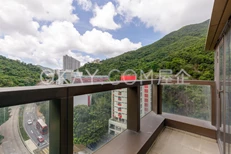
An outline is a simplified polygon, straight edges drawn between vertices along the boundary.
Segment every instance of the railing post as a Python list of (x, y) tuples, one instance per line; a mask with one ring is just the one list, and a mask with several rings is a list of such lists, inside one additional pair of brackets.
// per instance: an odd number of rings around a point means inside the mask
[(54, 154), (73, 154), (73, 96), (68, 98), (57, 99), (50, 101), (49, 112), (50, 123), (49, 126), (49, 153)]
[(216, 126), (216, 121), (217, 111), (217, 107), (216, 100), (217, 102), (216, 97), (216, 84), (214, 83), (215, 84), (211, 84), (210, 87), (211, 91), (210, 89), (211, 93), (211, 124), (214, 126)]
[(157, 114), (162, 114), (162, 85), (153, 84), (152, 87), (152, 110)]
[(140, 131), (140, 86), (135, 87), (127, 88), (127, 127), (130, 131), (131, 130), (138, 132)]

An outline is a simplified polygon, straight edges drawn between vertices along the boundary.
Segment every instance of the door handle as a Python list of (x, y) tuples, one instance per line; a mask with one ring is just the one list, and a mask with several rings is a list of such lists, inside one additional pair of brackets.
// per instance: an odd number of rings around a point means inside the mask
[(218, 97), (221, 98), (221, 93), (225, 92), (223, 91), (225, 90), (218, 90)]

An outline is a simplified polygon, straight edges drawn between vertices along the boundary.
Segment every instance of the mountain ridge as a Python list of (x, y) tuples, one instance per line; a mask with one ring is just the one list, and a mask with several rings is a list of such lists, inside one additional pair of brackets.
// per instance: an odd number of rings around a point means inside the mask
[(26, 64), (26, 63), (15, 60), (9, 59), (5, 57), (0, 55), (0, 87), (5, 87), (24, 86), (32, 86), (36, 85), (39, 81), (40, 77), (40, 74), (42, 70), (38, 67), (34, 65), (30, 64)]
[[(130, 51), (115, 57), (101, 61), (101, 64), (97, 64), (87, 63), (78, 70), (85, 72), (86, 68), (91, 72), (95, 72), (96, 68), (99, 70), (98, 75), (107, 75), (111, 69), (117, 69), (122, 72), (128, 69), (132, 69), (138, 73), (140, 69), (147, 73), (150, 69), (157, 73), (161, 69), (172, 69), (173, 73), (177, 73), (179, 70), (184, 69), (191, 75), (193, 79), (208, 80), (213, 80), (213, 52), (208, 52), (204, 51), (204, 49), (209, 20), (202, 22), (203, 23), (188, 25), (183, 27), (176, 31), (170, 33), (166, 35), (161, 39), (149, 45), (140, 48), (134, 51)], [(112, 79), (119, 79), (120, 74), (112, 74)]]

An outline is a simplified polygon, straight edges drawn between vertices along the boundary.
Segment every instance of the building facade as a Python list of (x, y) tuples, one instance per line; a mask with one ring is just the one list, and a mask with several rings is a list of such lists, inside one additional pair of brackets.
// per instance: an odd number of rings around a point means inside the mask
[[(75, 72), (68, 70), (65, 71), (61, 70), (56, 70), (55, 73), (58, 74), (59, 77), (57, 81), (56, 82), (57, 85), (68, 84), (63, 80), (69, 81), (71, 83), (75, 84), (90, 83), (101, 82), (105, 82), (109, 80), (108, 76), (93, 76), (95, 77), (88, 76), (84, 76), (82, 72)], [(74, 96), (74, 106), (81, 105), (85, 105), (90, 106), (91, 104), (92, 94), (88, 94), (86, 95)]]
[[(113, 135), (117, 135), (124, 131), (126, 128), (127, 130), (127, 89), (120, 89), (116, 90), (113, 90), (111, 94), (112, 95), (111, 98), (112, 98), (111, 103), (111, 119), (109, 119), (109, 134)], [(140, 88), (140, 117), (142, 117), (151, 111), (152, 90), (150, 85), (145, 85)], [(121, 80), (127, 80), (134, 79), (134, 77), (123, 76), (122, 75)]]
[(59, 84), (64, 84), (65, 80), (64, 82), (64, 79), (69, 82), (72, 83), (74, 82), (72, 81), (76, 78), (82, 77), (83, 76), (83, 72), (75, 72), (72, 70), (64, 70), (66, 71), (62, 70), (55, 70), (55, 74), (59, 75), (58, 76), (58, 81), (57, 79), (56, 84), (61, 85)]
[(90, 94), (86, 95), (84, 95), (74, 96), (74, 103), (73, 101), (74, 105), (74, 106), (81, 105), (83, 105), (90, 106), (91, 104), (92, 95)]
[(79, 68), (80, 66), (80, 61), (77, 60), (72, 57), (71, 57), (67, 55), (66, 55), (64, 56), (63, 57), (63, 68), (64, 72), (66, 70), (75, 70)]
[(94, 63), (99, 64), (100, 63), (100, 59), (96, 59), (93, 61), (91, 62)]
[(105, 82), (109, 80), (109, 77), (107, 76), (99, 76), (101, 75), (92, 77), (91, 76), (87, 76), (83, 75), (84, 76), (75, 76), (72, 78), (72, 82), (74, 79), (74, 83), (84, 83), (99, 82)]

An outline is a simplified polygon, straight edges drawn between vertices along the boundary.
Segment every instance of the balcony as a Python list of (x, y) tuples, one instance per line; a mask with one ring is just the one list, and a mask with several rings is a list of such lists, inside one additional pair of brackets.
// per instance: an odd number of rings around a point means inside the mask
[[(175, 144), (175, 141), (179, 139), (178, 132), (183, 134), (182, 144), (186, 147), (193, 146), (193, 143), (185, 141), (188, 135), (199, 137), (201, 142), (203, 138), (207, 141), (210, 140), (213, 144), (217, 146), (217, 128), (214, 126), (218, 125), (217, 118), (216, 87), (214, 81), (195, 81), (189, 80), (184, 82), (188, 85), (183, 85), (174, 87), (177, 81), (172, 81), (172, 85), (166, 85), (163, 83), (157, 86), (158, 80), (146, 80), (141, 82), (137, 81), (132, 85), (126, 85), (123, 81), (116, 85), (112, 85), (111, 83), (103, 83), (76, 85), (26, 87), (6, 88), (0, 88), (0, 108), (18, 105), (30, 104), (33, 102), (49, 101), (49, 153), (54, 154), (73, 154), (75, 150), (74, 145), (74, 141), (73, 132), (76, 131), (74, 127), (74, 105), (73, 101), (74, 96), (96, 93), (119, 89), (123, 88), (127, 88), (127, 129), (117, 136), (112, 139), (108, 140), (108, 143), (104, 142), (97, 150), (91, 151), (97, 154), (119, 153), (124, 154), (144, 153), (163, 154), (167, 151), (158, 151), (158, 145), (163, 142)], [(140, 119), (140, 86), (144, 85), (152, 85), (152, 107), (150, 112)], [(184, 106), (178, 101), (186, 99), (188, 96), (186, 106)], [(206, 148), (203, 149), (202, 143), (201, 143), (197, 152), (203, 152)], [(192, 103), (196, 101), (204, 104), (201, 106), (196, 106)], [(171, 103), (178, 103), (174, 109)], [(198, 113), (198, 108), (202, 109), (203, 113)], [(171, 150), (168, 145), (164, 149)], [(194, 95), (194, 93), (199, 91), (199, 95)], [(80, 145), (79, 149), (87, 147)], [(110, 119), (111, 123), (115, 124), (112, 119)], [(95, 125), (95, 130), (97, 130), (98, 125)], [(185, 95), (189, 93), (193, 95)], [(91, 144), (90, 150), (93, 145), (94, 144)], [(194, 88), (189, 88), (190, 85)], [(168, 105), (171, 107), (166, 107)]]
[(215, 139), (208, 138), (200, 135), (194, 134), (188, 132), (173, 128), (169, 127), (166, 127), (160, 134), (150, 149), (148, 153), (151, 154), (160, 154), (158, 153), (165, 154), (207, 154), (205, 153), (212, 154), (219, 154), (219, 149)]

